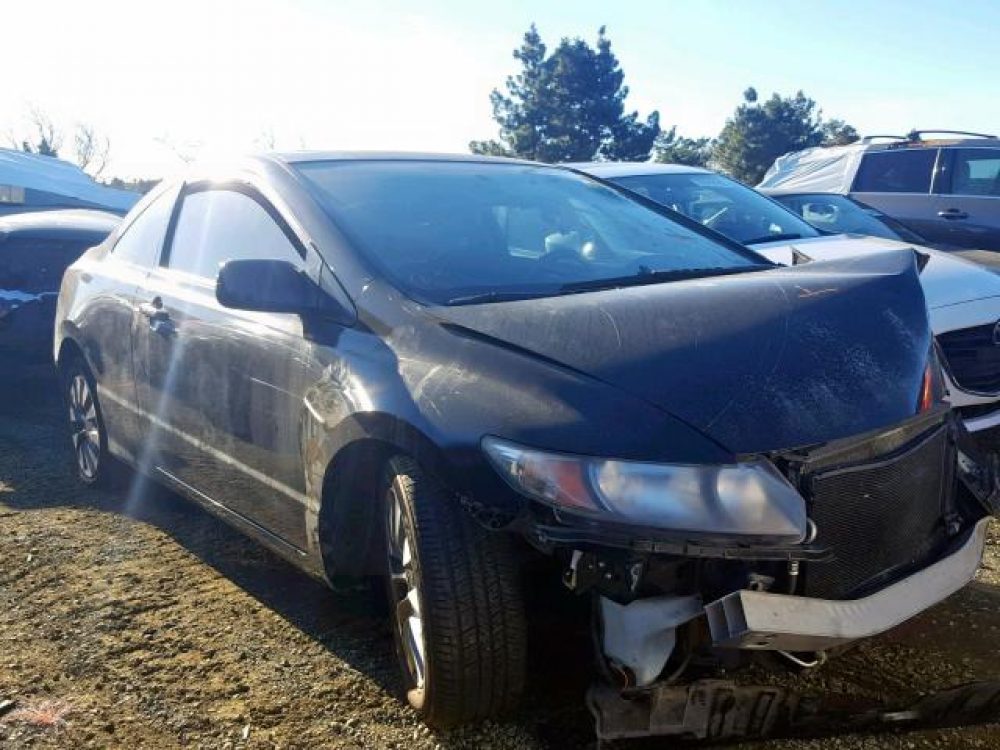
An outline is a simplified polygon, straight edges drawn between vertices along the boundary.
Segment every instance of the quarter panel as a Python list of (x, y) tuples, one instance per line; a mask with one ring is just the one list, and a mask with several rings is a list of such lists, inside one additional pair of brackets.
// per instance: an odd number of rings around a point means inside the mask
[(131, 332), (135, 291), (146, 272), (133, 265), (119, 262), (105, 254), (104, 245), (88, 252), (68, 269), (63, 279), (57, 311), (56, 356), (58, 356), (63, 339), (70, 337), (81, 350), (96, 381), (111, 452), (121, 457), (134, 461), (142, 440), (133, 410), (127, 407), (135, 401), (131, 343)]

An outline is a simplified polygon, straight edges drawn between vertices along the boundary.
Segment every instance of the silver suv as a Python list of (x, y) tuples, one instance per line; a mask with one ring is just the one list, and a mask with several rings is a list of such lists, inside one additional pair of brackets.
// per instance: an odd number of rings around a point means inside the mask
[[(779, 191), (840, 193), (848, 195), (876, 208), (907, 225), (934, 243), (959, 247), (1000, 251), (1000, 139), (994, 136), (954, 131), (916, 131), (905, 137), (873, 136), (848, 146), (808, 149), (779, 157), (758, 186), (772, 195)], [(930, 133), (953, 136), (947, 139), (924, 139)]]

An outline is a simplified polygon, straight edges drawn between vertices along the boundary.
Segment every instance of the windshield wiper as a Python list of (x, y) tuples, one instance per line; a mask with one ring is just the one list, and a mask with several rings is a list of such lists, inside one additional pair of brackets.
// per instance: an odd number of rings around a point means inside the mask
[(785, 241), (798, 239), (802, 239), (802, 235), (798, 233), (779, 233), (777, 234), (772, 234), (740, 241), (742, 244), (747, 245), (777, 241)]
[(696, 269), (652, 270), (645, 267), (640, 268), (638, 273), (626, 276), (574, 282), (563, 285), (560, 289), (561, 293), (635, 286), (671, 281), (726, 275), (762, 270), (771, 266), (763, 263), (759, 265), (736, 267), (713, 267)]
[(516, 292), (489, 291), (485, 292), (463, 295), (448, 299), (444, 304), (448, 306), (497, 302), (515, 301), (552, 296), (559, 293), (558, 291), (536, 292)]
[(696, 278), (727, 275), (768, 269), (774, 265), (763, 261), (759, 265), (736, 267), (713, 267), (696, 269), (666, 270), (653, 270), (644, 266), (636, 273), (625, 276), (589, 280), (567, 283), (554, 290), (541, 292), (489, 291), (458, 296), (447, 300), (444, 304), (449, 306), (526, 300), (589, 291), (650, 284)]

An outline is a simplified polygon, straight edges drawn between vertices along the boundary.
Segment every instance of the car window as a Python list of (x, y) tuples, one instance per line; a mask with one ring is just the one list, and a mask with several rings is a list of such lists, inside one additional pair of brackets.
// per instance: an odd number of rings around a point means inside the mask
[(67, 268), (71, 264), (90, 247), (100, 243), (103, 238), (95, 236), (77, 239), (60, 239), (12, 236), (0, 242), (0, 289), (15, 290), (32, 293), (53, 293), (58, 292), (63, 274)]
[(777, 200), (803, 217), (806, 221), (820, 229), (833, 233), (858, 234), (910, 242), (920, 241), (911, 233), (905, 234), (887, 221), (888, 217), (873, 209), (853, 201), (845, 196), (825, 194), (797, 195), (776, 196)]
[(917, 149), (868, 152), (863, 155), (853, 186), (853, 192), (922, 193), (929, 193), (934, 166), (937, 154), (937, 149)]
[(117, 241), (112, 252), (113, 257), (145, 267), (155, 266), (158, 262), (172, 211), (176, 190), (168, 189), (152, 201), (142, 212), (124, 231)]
[(665, 173), (611, 178), (612, 181), (683, 214), (737, 242), (748, 244), (762, 243), (774, 239), (795, 239), (820, 236), (815, 228), (790, 211), (751, 189), (735, 181), (717, 174), (716, 173)]
[(950, 193), (955, 195), (978, 196), (1000, 196), (1000, 149), (976, 148), (954, 149), (954, 155)]
[(304, 162), (296, 166), (332, 218), (354, 247), (395, 285), (416, 298), (436, 303), (459, 304), (480, 296), (538, 296), (567, 293), (580, 284), (599, 284), (623, 278), (651, 283), (668, 275), (696, 275), (770, 267), (766, 260), (636, 200), (621, 191), (561, 168), (529, 165), (473, 162), (367, 161)]
[(167, 261), (168, 267), (210, 279), (215, 279), (222, 264), (231, 259), (275, 259), (301, 263), (302, 257), (296, 247), (276, 220), (260, 202), (245, 193), (227, 189), (206, 189), (184, 195)]

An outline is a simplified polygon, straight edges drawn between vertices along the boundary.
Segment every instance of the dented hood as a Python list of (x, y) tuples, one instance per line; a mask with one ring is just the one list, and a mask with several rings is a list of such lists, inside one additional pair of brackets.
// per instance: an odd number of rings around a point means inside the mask
[(734, 275), (512, 302), (438, 308), (436, 312), (446, 321), (492, 339), (496, 345), (513, 347), (593, 377), (642, 399), (689, 423), (736, 454), (795, 448), (854, 435), (898, 423), (914, 414), (930, 344), (927, 314), (912, 251), (896, 251)]
[(813, 261), (839, 260), (891, 249), (914, 249), (927, 257), (927, 262), (920, 275), (928, 308), (934, 310), (966, 302), (1000, 296), (1000, 274), (956, 255), (926, 247), (882, 238), (854, 235), (837, 235), (778, 242), (755, 244), (752, 249), (772, 261), (784, 265), (792, 265), (795, 251)]

